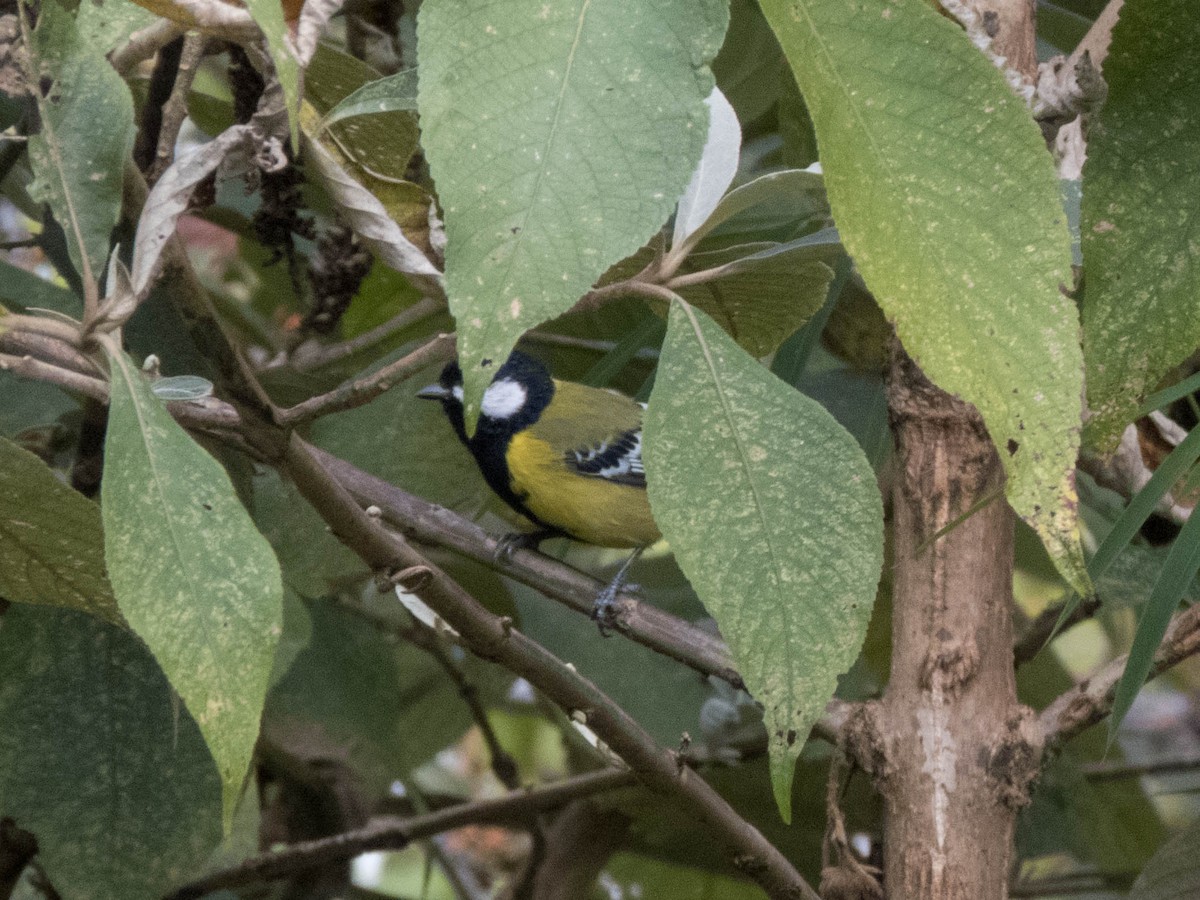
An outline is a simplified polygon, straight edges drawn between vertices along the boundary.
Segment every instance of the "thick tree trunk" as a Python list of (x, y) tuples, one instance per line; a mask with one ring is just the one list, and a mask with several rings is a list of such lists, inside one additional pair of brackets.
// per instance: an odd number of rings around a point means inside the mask
[[(1006, 897), (1016, 813), (1028, 799), (1028, 786), (1037, 768), (1036, 726), (1031, 712), (1017, 703), (1012, 658), (1012, 603), (1013, 514), (999, 491), (1004, 481), (999, 459), (978, 414), (968, 405), (938, 390), (901, 351), (891, 374), (889, 399), (898, 452), (894, 486), (893, 660), (890, 681), (882, 700), (851, 725), (850, 746), (873, 774), (885, 801), (885, 884), (889, 900), (1001, 900)], [(994, 498), (938, 539), (933, 535), (990, 496)]]
[[(867, 708), (848, 737), (860, 761), (866, 761), (883, 795), (886, 814), (884, 830), (885, 886), (889, 900), (1006, 900), (1017, 812), (1025, 804), (1040, 761), (1039, 734), (1032, 711), (1017, 703), (1012, 650), (1013, 513), (1002, 496), (1003, 472), (997, 453), (975, 408), (935, 388), (897, 345), (889, 385), (889, 405), (898, 452), (894, 491), (893, 659), (889, 683), (881, 703)], [(965, 0), (991, 39), (990, 49), (1029, 84), (1035, 83), (1034, 0)], [(933, 536), (978, 505), (982, 507), (937, 538)]]

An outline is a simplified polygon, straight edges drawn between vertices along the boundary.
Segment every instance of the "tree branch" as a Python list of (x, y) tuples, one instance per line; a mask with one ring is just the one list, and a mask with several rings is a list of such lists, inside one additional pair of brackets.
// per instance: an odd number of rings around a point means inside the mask
[(454, 355), (455, 335), (443, 333), (405, 356), (362, 378), (346, 382), (330, 392), (306, 400), (278, 413), (275, 419), (281, 426), (293, 426), (335, 412), (362, 406), (432, 364), (449, 361)]
[(149, 26), (133, 33), (126, 44), (113, 51), (108, 59), (119, 74), (125, 75), (136, 66), (155, 55), (159, 50), (185, 33), (186, 29), (169, 19), (160, 19)]
[(468, 647), (481, 658), (490, 659), (524, 678), (563, 709), (585, 718), (587, 726), (633, 769), (645, 787), (675, 799), (712, 830), (731, 855), (734, 865), (756, 881), (771, 897), (818, 899), (817, 895), (785, 857), (701, 778), (688, 770), (675, 753), (660, 746), (631, 716), (573, 668), (512, 626), (511, 620), (491, 613), (428, 560), (386, 530), (323, 468), (315, 449), (293, 434), (281, 460), (281, 467), (338, 538), (377, 571), (394, 572), (397, 581), (415, 593), (461, 635)]
[[(1115, 688), (1125, 669), (1128, 657), (1124, 655), (1104, 666), (1100, 671), (1076, 685), (1050, 703), (1039, 715), (1039, 723), (1047, 751), (1057, 748), (1070, 739), (1108, 716), (1112, 708)], [(1173, 618), (1155, 655), (1149, 678), (1153, 678), (1200, 651), (1200, 605), (1195, 605)]]
[(216, 890), (284, 878), (292, 874), (374, 850), (399, 850), (418, 840), (461, 827), (481, 824), (526, 825), (537, 812), (560, 807), (576, 799), (632, 785), (637, 781), (628, 770), (610, 769), (578, 776), (542, 788), (514, 791), (504, 797), (462, 804), (432, 813), (405, 818), (391, 816), (375, 818), (363, 827), (329, 837), (297, 843), (280, 850), (254, 856), (230, 868), (215, 872), (187, 884), (168, 895), (171, 900), (194, 900)]
[[(516, 549), (507, 563), (496, 563), (498, 540), (473, 523), (452, 512), (414, 496), (317, 448), (312, 449), (318, 461), (361, 505), (378, 507), (384, 521), (412, 541), (446, 547), (465, 557), (497, 569), (505, 575), (542, 592), (579, 613), (590, 616), (602, 583), (535, 550)], [(744, 685), (725, 644), (717, 637), (626, 593), (619, 595), (611, 627), (631, 639), (707, 675), (715, 675), (742, 689)]]
[(303, 344), (291, 353), (287, 361), (290, 367), (301, 372), (311, 371), (340, 361), (371, 347), (398, 332), (446, 310), (444, 299), (426, 296), (387, 321), (353, 338), (334, 344)]

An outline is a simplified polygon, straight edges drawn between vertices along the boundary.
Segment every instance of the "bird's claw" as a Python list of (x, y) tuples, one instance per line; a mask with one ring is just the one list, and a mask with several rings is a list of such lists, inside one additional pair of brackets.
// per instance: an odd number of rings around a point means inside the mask
[(552, 535), (552, 532), (543, 530), (530, 533), (520, 532), (509, 533), (498, 539), (493, 555), (495, 561), (506, 564), (510, 563), (515, 552), (520, 549), (537, 549), (541, 542)]

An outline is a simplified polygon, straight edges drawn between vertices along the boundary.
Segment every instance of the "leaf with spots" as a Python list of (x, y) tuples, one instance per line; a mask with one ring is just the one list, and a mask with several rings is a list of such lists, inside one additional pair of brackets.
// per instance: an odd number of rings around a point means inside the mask
[(871, 466), (852, 436), (821, 406), (784, 383), (752, 359), (714, 321), (681, 301), (672, 304), (656, 381), (645, 418), (645, 455), (649, 494), (654, 515), (680, 566), (728, 642), (750, 692), (764, 707), (776, 800), (785, 819), (789, 819), (793, 767), (811, 727), (835, 690), (837, 676), (850, 668), (866, 634), (882, 562), (883, 538), (882, 503)]
[(50, 469), (33, 454), (0, 437), (0, 595), (9, 601), (68, 607), (91, 613), (118, 624), (121, 620), (104, 567), (104, 551), (100, 507), (58, 480)]
[(117, 220), (121, 202), (123, 166), (132, 152), (134, 129), (133, 104), (129, 89), (105, 57), (103, 48), (82, 35), (65, 6), (52, 2), (41, 7), (30, 50), (30, 63), (46, 90), (33, 90), (41, 123), (40, 131), (29, 138), (29, 158), (35, 177), (28, 190), (34, 199), (46, 203), (66, 234), (69, 256), (86, 284), (98, 284), (108, 256), (110, 234)]
[(180, 428), (126, 355), (107, 346), (112, 382), (102, 488), (105, 556), (120, 611), (149, 648), (201, 729), (222, 778), (225, 820), (228, 824), (241, 790), (254, 746), (282, 620), (282, 586), (279, 566), (269, 544), (255, 528), (223, 467)]
[(1071, 242), (1052, 160), (1024, 103), (957, 25), (923, 0), (763, 0), (762, 6), (803, 93), (816, 132), (830, 205), (845, 246), (907, 351), (935, 384), (973, 404), (980, 411), (1005, 467), (1007, 497), (1013, 508), (1038, 532), (1063, 576), (1083, 595), (1090, 591), (1080, 543), (1074, 471), (1081, 431), (1082, 361), (1076, 308), (1061, 290), (1072, 285)]
[(1195, 200), (1200, 188), (1200, 158), (1194, 150), (1200, 139), (1200, 22), (1189, 0), (1165, 0), (1155, 3), (1129, 3), (1122, 9), (1103, 68), (1110, 93), (1089, 139), (1082, 210), (1082, 245), (1086, 275), (1082, 308), (1088, 401), (1093, 414), (1084, 433), (1087, 444), (1104, 452), (1111, 451), (1147, 393), (1200, 345), (1200, 211)]
[(220, 839), (220, 782), (193, 718), (179, 709), (171, 686), (143, 644), (130, 632), (77, 611), (17, 604), (0, 617), (0, 817), (8, 816), (38, 837), (38, 861), (61, 896), (73, 900), (151, 900), (196, 870)]
[(624, 2), (517, 0), (427, 0), (421, 7), (418, 24), (421, 59), (418, 94), (423, 142), (446, 217), (446, 282), (465, 379), (468, 421), (473, 424), (483, 390), (522, 332), (568, 310), (612, 264), (636, 251), (662, 226), (685, 189), (703, 149), (708, 132), (705, 100), (715, 84), (708, 65), (719, 49), (729, 13), (724, 0), (631, 0)]

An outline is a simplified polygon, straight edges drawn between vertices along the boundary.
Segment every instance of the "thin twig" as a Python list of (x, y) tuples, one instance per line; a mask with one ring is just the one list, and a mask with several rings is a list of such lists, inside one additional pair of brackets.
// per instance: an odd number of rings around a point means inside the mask
[[(1055, 749), (1066, 741), (1107, 717), (1113, 706), (1115, 689), (1126, 667), (1128, 656), (1122, 656), (1106, 665), (1097, 673), (1060, 695), (1039, 714), (1039, 721), (1047, 751)], [(1173, 618), (1157, 651), (1148, 678), (1153, 678), (1200, 651), (1200, 606), (1196, 604)]]
[(362, 406), (430, 365), (447, 361), (453, 357), (455, 338), (453, 334), (443, 334), (434, 338), (413, 352), (367, 376), (347, 382), (332, 391), (311, 398), (278, 413), (277, 420), (280, 425), (293, 426), (335, 412)]
[(427, 814), (404, 818), (391, 816), (375, 818), (364, 827), (329, 837), (297, 843), (280, 850), (254, 856), (232, 867), (212, 873), (185, 885), (169, 895), (170, 900), (193, 900), (217, 890), (279, 879), (314, 867), (349, 858), (368, 851), (402, 849), (417, 840), (469, 825), (490, 824), (525, 824), (539, 811), (561, 807), (574, 799), (629, 786), (637, 781), (629, 770), (610, 769), (578, 776), (540, 788), (516, 791), (499, 798), (462, 804)]
[(173, 21), (166, 19), (160, 19), (151, 25), (132, 34), (126, 44), (111, 53), (109, 59), (116, 71), (122, 75), (126, 74), (136, 66), (152, 57), (162, 48), (185, 33), (185, 29)]
[(1082, 766), (1082, 771), (1089, 781), (1095, 782), (1112, 781), (1158, 775), (1183, 774), (1195, 774), (1200, 771), (1200, 757), (1195, 756), (1183, 758), (1158, 760), (1141, 763), (1089, 763)]
[(375, 345), (398, 332), (446, 310), (445, 300), (433, 297), (425, 297), (382, 324), (351, 339), (330, 345), (304, 345), (296, 349), (287, 360), (287, 364), (296, 371), (307, 372), (338, 362)]
[[(1028, 626), (1019, 639), (1015, 642), (1013, 652), (1015, 665), (1019, 666), (1031, 660), (1040, 652), (1055, 633), (1055, 629), (1065, 604), (1057, 604), (1042, 611)], [(1102, 603), (1099, 597), (1092, 596), (1079, 602), (1063, 624), (1060, 633), (1083, 621), (1092, 618), (1100, 608)]]
[(81, 344), (80, 327), (67, 321), (52, 317), (11, 313), (6, 313), (4, 317), (4, 329), (6, 333), (26, 332), (52, 338), (78, 348)]
[(419, 572), (419, 584), (407, 585), (458, 633), (474, 654), (494, 661), (523, 678), (563, 709), (582, 717), (590, 729), (637, 774), (638, 780), (651, 790), (675, 801), (710, 829), (727, 850), (735, 866), (757, 882), (770, 896), (819, 898), (791, 863), (751, 824), (744, 819), (710, 785), (684, 765), (676, 753), (659, 745), (625, 710), (570, 666), (514, 627), (510, 619), (493, 614), (431, 562), (381, 526), (375, 517), (368, 515), (324, 467), (315, 449), (293, 433), (280, 462), (282, 470), (337, 537), (377, 572)]
[[(541, 344), (548, 346), (584, 350), (599, 353), (609, 353), (617, 347), (617, 341), (612, 341), (591, 339), (534, 330), (527, 333), (521, 337), (522, 342)], [(658, 359), (660, 353), (657, 349), (649, 347), (643, 347), (634, 354), (633, 359), (648, 361), (654, 361)]]
[(0, 370), (11, 372), (19, 377), (46, 382), (100, 401), (108, 402), (108, 385), (103, 380), (52, 365), (30, 356), (17, 356), (0, 353)]
[(169, 98), (162, 108), (162, 116), (154, 161), (147, 175), (148, 184), (153, 185), (173, 161), (175, 147), (181, 127), (188, 114), (187, 100), (199, 65), (205, 54), (209, 39), (201, 34), (190, 34), (185, 38), (177, 69), (174, 85)]

